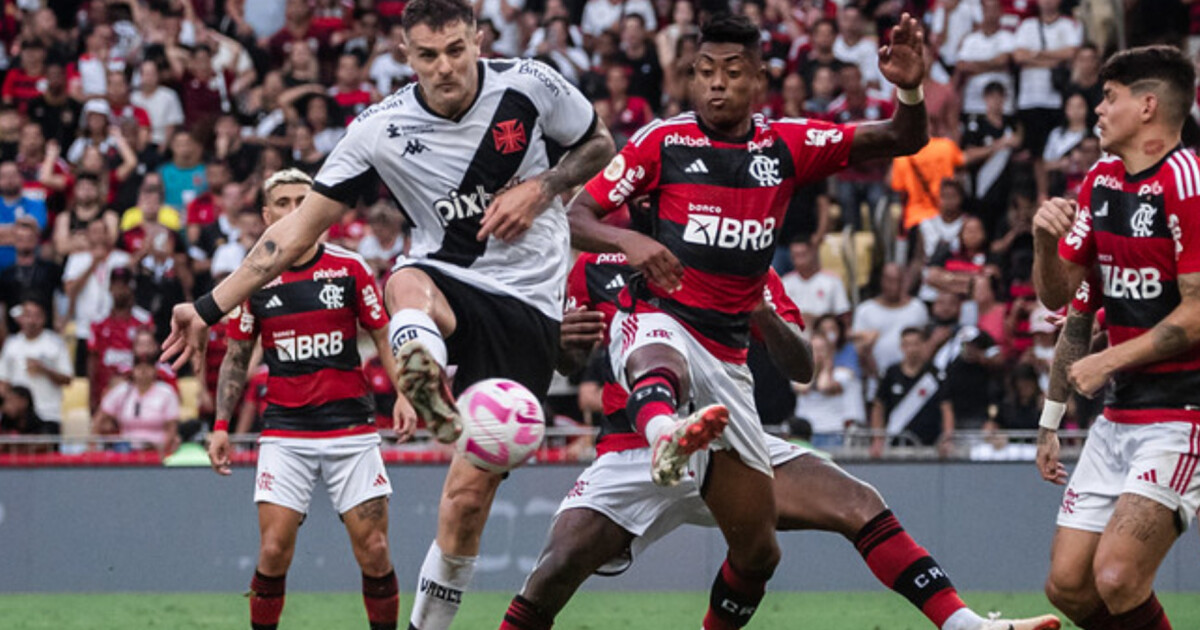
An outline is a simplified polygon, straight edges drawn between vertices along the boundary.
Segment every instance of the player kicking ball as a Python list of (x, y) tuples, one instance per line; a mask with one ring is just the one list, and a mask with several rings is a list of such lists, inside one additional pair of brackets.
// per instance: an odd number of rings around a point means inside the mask
[[(646, 280), (631, 283), (612, 325), (610, 352), (614, 377), (630, 394), (627, 413), (652, 450), (651, 474), (656, 482), (671, 486), (689, 472), (695, 474), (705, 501), (729, 544), (729, 554), (716, 578), (704, 629), (721, 630), (746, 626), (760, 602), (781, 554), (775, 538), (776, 510), (770, 454), (753, 405), (752, 381), (745, 361), (751, 311), (759, 304), (776, 237), (794, 189), (858, 162), (914, 153), (928, 141), (928, 123), (920, 87), (924, 74), (922, 33), (917, 21), (905, 15), (879, 54), (880, 71), (899, 88), (900, 105), (892, 120), (849, 127), (801, 119), (770, 121), (750, 113), (764, 71), (758, 30), (744, 17), (717, 17), (704, 26), (689, 88), (696, 111), (651, 124), (635, 134), (619, 155), (573, 200), (569, 213), (574, 246), (587, 251), (624, 253)], [(599, 218), (640, 195), (649, 195), (655, 215), (654, 238), (602, 223)], [(682, 422), (675, 415), (691, 401), (699, 410)]]
[[(644, 549), (683, 524), (715, 526), (694, 479), (688, 478), (668, 489), (654, 484), (648, 473), (651, 452), (645, 439), (632, 428), (625, 412), (626, 393), (609, 378), (603, 385), (604, 413), (597, 445), (598, 457), (579, 478), (558, 509), (546, 545), (534, 570), (510, 607), (500, 630), (547, 630), (581, 584), (594, 573), (610, 576), (624, 571)], [(769, 435), (766, 439), (775, 475), (774, 488), (779, 530), (819, 530), (839, 533), (856, 546), (870, 569), (883, 584), (904, 596), (941, 630), (1055, 630), (1061, 626), (1053, 615), (1023, 620), (983, 619), (962, 602), (943, 568), (905, 532), (875, 489), (808, 450)], [(568, 276), (568, 307), (562, 338), (564, 356), (582, 356), (605, 340), (605, 322), (616, 313), (617, 287), (625, 285), (634, 271), (619, 254), (583, 254)], [(790, 379), (806, 383), (812, 376), (811, 351), (799, 333), (802, 322), (799, 310), (787, 297), (777, 275), (770, 270), (764, 299), (751, 317), (753, 334), (766, 342), (770, 355)]]
[[(1195, 70), (1186, 56), (1174, 47), (1156, 46), (1125, 50), (1108, 59), (1100, 73), (1105, 97), (1098, 108), (1101, 147), (1110, 155), (1093, 166), (1081, 188), (1078, 205), (1054, 198), (1041, 205), (1034, 219), (1035, 275), (1040, 298), (1050, 309), (1064, 306), (1096, 264), (1100, 270), (1100, 291), (1111, 346), (1087, 357), (1078, 349), (1068, 373), (1072, 387), (1090, 397), (1113, 381), (1103, 414), (1092, 426), (1078, 465), (1069, 479), (1058, 515), (1046, 592), (1051, 602), (1085, 630), (1166, 630), (1172, 626), (1152, 590), (1158, 568), (1177, 538), (1192, 522), (1200, 505), (1200, 369), (1200, 165), (1193, 153), (1181, 145), (1181, 129), (1195, 100)], [(1063, 476), (1056, 457), (1058, 412), (1044, 417), (1039, 459), (1043, 475), (1055, 481)]]
[[(569, 229), (560, 197), (598, 172), (613, 154), (612, 140), (587, 99), (550, 67), (532, 60), (481, 60), (473, 6), (464, 0), (412, 0), (403, 13), (407, 57), (419, 79), (359, 115), (326, 160), (305, 203), (294, 214), (271, 226), (238, 270), (206, 296), (175, 309), (165, 354), (183, 359), (203, 345), (205, 327), (286, 268), (324, 232), (377, 174), (407, 214), (414, 231), (410, 258), (401, 261), (385, 287), (390, 339), (400, 368), (398, 389), (441, 442), (453, 442), (462, 429), (453, 396), (478, 380), (495, 377), (514, 379), (542, 399), (547, 392), (556, 360), (562, 289), (568, 267)], [(422, 566), (410, 625), (417, 630), (444, 630), (450, 625), (473, 574), (482, 533), (501, 474), (483, 471), (456, 454), (448, 472), (438, 513), (438, 531)], [(551, 142), (568, 150), (555, 166), (546, 149)], [(453, 383), (445, 377), (449, 365), (458, 366)]]
[[(345, 524), (356, 559), (362, 570), (362, 591), (371, 630), (396, 629), (400, 599), (388, 547), (388, 499), (392, 490), (382, 459), (370, 391), (357, 349), (358, 324), (369, 331), (388, 373), (396, 373), (386, 334), (387, 320), (372, 271), (358, 254), (332, 245), (313, 245), (274, 283), (258, 291), (231, 315), (228, 350), (219, 371), (216, 421), (208, 449), (213, 468), (221, 475), (231, 474), (228, 426), (247, 380), (247, 369), (256, 341), (261, 338), (264, 359), (269, 369), (255, 491), (260, 527), (260, 552), (250, 590), (250, 626), (256, 630), (276, 629), (284, 604), (286, 577), (295, 549), (297, 531), (306, 516), (317, 481), (322, 478), (334, 507)], [(269, 226), (293, 212), (311, 191), (312, 179), (296, 169), (286, 169), (275, 174), (264, 183), (264, 218)], [(412, 433), (417, 419), (405, 399), (398, 398), (394, 411), (394, 428), (403, 440)]]

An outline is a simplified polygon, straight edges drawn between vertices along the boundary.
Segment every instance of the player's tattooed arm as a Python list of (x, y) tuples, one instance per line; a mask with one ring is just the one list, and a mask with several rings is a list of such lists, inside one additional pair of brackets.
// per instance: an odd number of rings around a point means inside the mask
[(1049, 384), (1047, 392), (1047, 399), (1052, 402), (1065, 403), (1070, 395), (1071, 387), (1068, 377), (1068, 371), (1071, 365), (1088, 354), (1091, 345), (1093, 324), (1095, 317), (1092, 312), (1080, 312), (1070, 307), (1055, 349), (1049, 377)]
[(543, 173), (539, 178), (542, 184), (542, 190), (548, 200), (571, 191), (585, 183), (607, 164), (615, 152), (615, 146), (612, 136), (602, 121), (598, 119), (592, 133), (588, 138), (568, 152), (557, 165)]
[(914, 154), (927, 144), (929, 140), (927, 112), (923, 101), (915, 105), (898, 104), (896, 112), (890, 120), (877, 122), (861, 123), (855, 129), (849, 157), (849, 164), (853, 165), (871, 160), (892, 158)]
[(241, 398), (246, 381), (249, 366), (255, 345), (255, 341), (229, 339), (227, 351), (220, 366), (217, 387), (216, 414), (217, 419), (230, 420)]

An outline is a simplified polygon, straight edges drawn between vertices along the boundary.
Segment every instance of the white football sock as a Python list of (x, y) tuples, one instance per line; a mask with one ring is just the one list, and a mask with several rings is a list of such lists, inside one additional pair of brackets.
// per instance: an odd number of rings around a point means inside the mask
[(421, 568), (410, 623), (417, 630), (448, 630), (460, 606), (462, 597), (470, 582), (476, 565), (477, 556), (455, 556), (443, 554), (435, 540), (431, 545)]
[(940, 630), (978, 630), (986, 620), (969, 608), (964, 607), (951, 615), (942, 626)]
[(674, 430), (678, 419), (673, 416), (659, 415), (652, 418), (646, 423), (645, 436), (647, 440), (652, 447), (658, 440), (660, 436), (668, 434)]
[(402, 309), (393, 315), (389, 323), (389, 337), (393, 353), (397, 353), (401, 345), (409, 341), (416, 340), (422, 343), (430, 354), (444, 370), (447, 366), (448, 356), (445, 342), (436, 324), (428, 314), (423, 311), (415, 309)]

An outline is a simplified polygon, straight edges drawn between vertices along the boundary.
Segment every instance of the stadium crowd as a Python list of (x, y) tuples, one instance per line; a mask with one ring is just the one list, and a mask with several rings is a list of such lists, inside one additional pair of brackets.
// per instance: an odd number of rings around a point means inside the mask
[[(877, 429), (870, 451), (879, 455), (895, 442), (937, 446), (949, 453), (956, 430), (1036, 429), (1057, 334), (1053, 314), (1038, 304), (1031, 283), (1033, 213), (1041, 198), (1073, 195), (1100, 153), (1093, 110), (1103, 96), (1097, 73), (1105, 56), (1123, 47), (1159, 42), (1200, 50), (1200, 2), (1099, 0), (744, 0), (475, 0), (486, 57), (536, 56), (582, 89), (621, 146), (647, 122), (688, 109), (687, 81), (701, 21), (716, 11), (738, 10), (760, 26), (767, 68), (760, 110), (766, 117), (816, 117), (842, 122), (888, 118), (894, 93), (877, 69), (878, 38), (906, 11), (927, 24), (929, 74), (924, 86), (933, 140), (916, 156), (851, 169), (795, 194), (788, 219), (778, 232), (775, 266), (806, 320), (817, 369), (812, 384), (788, 383), (758, 348), (751, 355), (763, 423), (812, 427), (816, 446), (837, 447), (851, 427)], [(86, 378), (92, 432), (126, 438), (131, 448), (173, 449), (185, 407), (210, 422), (225, 332), (215, 326), (205, 362), (194, 366), (197, 401), (181, 401), (175, 373), (155, 361), (175, 304), (199, 296), (236, 267), (264, 229), (260, 184), (274, 172), (292, 166), (314, 175), (355, 116), (414, 78), (400, 44), (403, 0), (4, 0), (0, 26), (0, 296), (6, 322), (0, 329), (0, 434), (55, 433), (63, 419), (64, 389)], [(409, 242), (403, 211), (377, 185), (329, 231), (328, 240), (360, 252), (382, 279)], [(584, 421), (601, 407), (596, 376), (586, 369), (554, 402), (556, 413)], [(235, 430), (253, 433), (266, 381), (261, 369), (253, 378)], [(377, 358), (365, 365), (385, 415), (396, 393)], [(1068, 423), (1083, 428), (1099, 409), (1082, 398), (1073, 403)]]

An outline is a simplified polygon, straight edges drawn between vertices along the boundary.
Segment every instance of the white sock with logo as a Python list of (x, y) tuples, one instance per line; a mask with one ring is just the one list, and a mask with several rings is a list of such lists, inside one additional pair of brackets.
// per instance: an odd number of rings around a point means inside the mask
[(461, 604), (462, 596), (471, 581), (478, 556), (455, 556), (443, 554), (436, 541), (432, 542), (421, 568), (410, 621), (411, 626), (417, 630), (448, 630)]
[(969, 608), (961, 608), (950, 616), (941, 627), (941, 630), (979, 630), (986, 620)]
[(445, 342), (436, 324), (428, 314), (418, 309), (402, 309), (393, 315), (389, 323), (389, 338), (393, 354), (397, 353), (403, 344), (412, 340), (417, 340), (423, 345), (434, 359), (444, 370), (447, 366), (448, 354)]

